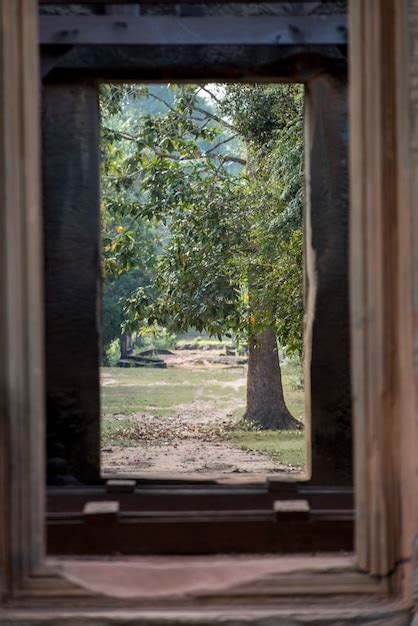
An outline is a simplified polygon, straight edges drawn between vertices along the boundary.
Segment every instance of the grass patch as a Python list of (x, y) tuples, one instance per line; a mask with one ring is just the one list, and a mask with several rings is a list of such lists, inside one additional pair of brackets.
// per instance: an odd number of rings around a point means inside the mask
[[(240, 405), (232, 414), (231, 422), (236, 425), (233, 429), (224, 431), (221, 436), (235, 446), (265, 454), (275, 461), (293, 467), (303, 467), (305, 460), (305, 440), (304, 433), (299, 431), (260, 431), (246, 424), (242, 419), (245, 412), (245, 402), (246, 386), (237, 384), (245, 381), (245, 368), (233, 370), (219, 369), (186, 370), (170, 367), (166, 369), (120, 368), (102, 368), (102, 414), (110, 416), (117, 415), (128, 416), (137, 413), (166, 417), (178, 413), (178, 404), (187, 404), (197, 400), (214, 402), (215, 407), (227, 407), (239, 401)], [(282, 365), (282, 379), (286, 402), (289, 409), (296, 418), (303, 420), (304, 410), (304, 396), (301, 384), (301, 370), (299, 362), (288, 360)], [(138, 439), (138, 424), (127, 417), (115, 419), (106, 418), (102, 422), (102, 445), (129, 445), (142, 443)]]
[(101, 412), (105, 415), (128, 415), (142, 412), (162, 416), (175, 412), (176, 405), (190, 403), (196, 400), (215, 400), (222, 403), (237, 399), (243, 399), (245, 394), (245, 387), (226, 386), (216, 383), (238, 383), (243, 376), (243, 371), (208, 370), (204, 371), (193, 371), (170, 368), (164, 370), (156, 369), (128, 368), (102, 368)]
[(212, 384), (208, 384), (204, 389), (204, 393), (202, 398), (207, 399), (215, 399), (219, 401), (228, 401), (232, 399), (238, 399), (244, 401), (246, 393), (244, 385), (237, 388), (232, 387), (228, 387), (221, 385)]
[(137, 386), (124, 386), (106, 387), (102, 394), (102, 412), (106, 415), (111, 415), (122, 414), (126, 415), (143, 412), (151, 413), (162, 416), (170, 413), (176, 404), (189, 403), (196, 399), (197, 395), (197, 387), (185, 384), (181, 386), (166, 385), (155, 386), (155, 387), (138, 384)]
[(102, 367), (101, 372), (106, 383), (106, 378), (110, 378), (113, 382), (105, 387), (125, 385), (152, 384), (158, 385), (162, 383), (181, 384), (188, 383), (202, 385), (214, 380), (221, 382), (236, 381), (244, 377), (244, 368), (224, 369), (198, 369), (194, 370), (178, 369), (174, 367), (168, 367), (167, 369), (151, 368), (132, 368)]
[(304, 420), (304, 394), (302, 376), (302, 367), (300, 363), (296, 358), (291, 360), (287, 360), (281, 365), (282, 377), (282, 383), (286, 404), (291, 414), (296, 418), (302, 421)]
[(275, 461), (291, 467), (303, 467), (305, 463), (305, 442), (304, 433), (300, 431), (281, 431), (269, 430), (261, 431), (240, 428), (229, 432), (228, 439), (235, 445), (244, 449), (261, 452), (265, 454)]
[(132, 440), (131, 434), (134, 430), (134, 424), (132, 420), (128, 418), (122, 419), (107, 419), (102, 421), (101, 428), (101, 442), (102, 446), (127, 446), (132, 445), (131, 438)]

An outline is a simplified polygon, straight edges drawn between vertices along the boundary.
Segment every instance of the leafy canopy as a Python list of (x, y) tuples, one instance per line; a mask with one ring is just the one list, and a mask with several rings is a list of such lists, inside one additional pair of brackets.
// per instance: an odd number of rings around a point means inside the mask
[(177, 332), (187, 330), (190, 326), (217, 335), (233, 332), (241, 336), (274, 325), (281, 343), (293, 351), (301, 351), (302, 305), (302, 161), (303, 147), (302, 124), (302, 89), (298, 86), (264, 85), (197, 86), (193, 85), (143, 86), (105, 85), (101, 92), (102, 128), (103, 241), (105, 277), (121, 275), (134, 267), (142, 267), (149, 279), (125, 299), (125, 324), (133, 329), (160, 323)]

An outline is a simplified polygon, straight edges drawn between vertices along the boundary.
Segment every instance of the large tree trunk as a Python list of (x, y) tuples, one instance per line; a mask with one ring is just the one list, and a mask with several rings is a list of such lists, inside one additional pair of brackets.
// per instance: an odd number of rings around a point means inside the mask
[(254, 336), (249, 338), (249, 353), (247, 383), (247, 406), (245, 418), (254, 422), (264, 429), (288, 430), (302, 428), (301, 423), (292, 416), (286, 406), (283, 393), (276, 335), (274, 329), (270, 328)]

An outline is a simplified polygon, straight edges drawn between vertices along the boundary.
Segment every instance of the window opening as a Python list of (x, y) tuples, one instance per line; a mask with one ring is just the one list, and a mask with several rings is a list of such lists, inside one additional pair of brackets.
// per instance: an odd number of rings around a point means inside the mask
[(301, 477), (305, 464), (305, 432), (302, 353), (303, 349), (303, 85), (293, 84), (165, 84), (104, 84), (100, 91), (101, 123), (101, 194), (103, 305), (101, 360), (101, 465), (104, 478), (119, 476), (217, 480)]

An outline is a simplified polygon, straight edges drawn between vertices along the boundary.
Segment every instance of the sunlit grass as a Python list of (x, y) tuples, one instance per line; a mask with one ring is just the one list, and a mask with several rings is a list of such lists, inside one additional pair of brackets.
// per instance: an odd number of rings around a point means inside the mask
[[(190, 404), (197, 401), (208, 402), (215, 408), (231, 408), (231, 428), (223, 431), (220, 436), (238, 447), (263, 453), (279, 463), (294, 467), (300, 467), (304, 465), (305, 452), (304, 431), (266, 431), (258, 430), (244, 421), (246, 388), (245, 381), (246, 372), (244, 367), (229, 369), (216, 368), (189, 370), (170, 367), (166, 369), (142, 368), (102, 368), (102, 414), (109, 416), (124, 416), (118, 419), (109, 417), (102, 422), (102, 444), (107, 445), (142, 445), (134, 438), (135, 428), (130, 416), (140, 413), (160, 417), (175, 416), (181, 409), (180, 405)], [(303, 420), (304, 410), (304, 396), (301, 380), (301, 370), (298, 361), (286, 361), (282, 366), (282, 381), (287, 405), (291, 413), (297, 418)]]
[(228, 439), (233, 443), (241, 448), (264, 453), (274, 460), (282, 464), (293, 467), (303, 467), (305, 462), (305, 440), (303, 431), (281, 431), (269, 430), (259, 431), (248, 429), (239, 428), (228, 433)]
[(243, 377), (243, 369), (233, 370), (203, 370), (194, 371), (171, 368), (164, 369), (144, 368), (102, 368), (102, 393), (101, 397), (102, 415), (127, 415), (143, 412), (162, 416), (174, 413), (177, 405), (189, 403), (198, 400), (202, 401), (213, 400), (221, 404), (236, 399), (244, 401), (245, 393), (245, 385), (227, 386), (218, 383), (238, 383)]

